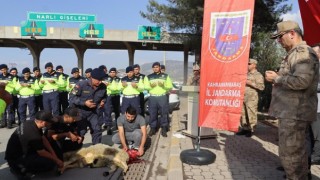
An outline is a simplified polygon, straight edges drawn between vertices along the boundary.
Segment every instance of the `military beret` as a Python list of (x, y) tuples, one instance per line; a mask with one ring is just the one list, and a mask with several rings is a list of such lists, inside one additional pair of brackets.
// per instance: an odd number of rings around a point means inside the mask
[(39, 72), (40, 70), (40, 68), (38, 67), (34, 67), (33, 70), (33, 72), (38, 70)]
[(45, 69), (48, 67), (52, 67), (53, 69), (53, 64), (50, 62), (49, 62), (45, 64)]
[(160, 68), (160, 63), (158, 62), (154, 62), (152, 66), (152, 68), (155, 66), (159, 66)]
[(85, 70), (85, 73), (89, 73), (92, 72), (92, 68), (89, 68)]
[(126, 73), (130, 73), (128, 72), (133, 71), (133, 67), (132, 66), (128, 66), (126, 69)]
[(8, 69), (8, 66), (5, 64), (1, 64), (0, 67), (0, 69), (4, 69), (4, 68)]
[(79, 72), (79, 69), (78, 68), (74, 68), (71, 70), (71, 74), (76, 73), (74, 72)]
[(104, 71), (102, 69), (96, 68), (94, 69), (93, 69), (91, 73), (91, 77), (98, 80), (102, 80), (106, 75)]
[(113, 71), (117, 72), (117, 69), (115, 67), (111, 67), (113, 68), (110, 68), (109, 72)]
[(27, 67), (22, 70), (22, 74), (29, 73), (30, 73), (30, 69)]
[(56, 70), (62, 69), (64, 68), (60, 65), (58, 65), (57, 67), (56, 65)]

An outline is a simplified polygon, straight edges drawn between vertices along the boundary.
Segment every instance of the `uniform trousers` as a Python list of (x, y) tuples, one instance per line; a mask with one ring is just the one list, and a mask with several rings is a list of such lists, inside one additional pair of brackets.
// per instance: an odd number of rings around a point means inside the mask
[(91, 128), (90, 129), (91, 134), (92, 138), (92, 142), (93, 146), (95, 144), (101, 143), (102, 137), (101, 124), (99, 121), (99, 117), (97, 113), (92, 111), (89, 111), (81, 110), (81, 120), (76, 122), (78, 127), (78, 134), (82, 137), (84, 137), (87, 132), (87, 127)]
[(308, 134), (308, 127), (311, 123), (307, 121), (302, 121), (290, 119), (283, 119), (279, 118), (279, 156), (283, 167), (286, 173), (287, 179), (298, 180), (302, 180), (307, 179), (308, 173), (309, 172), (308, 167), (307, 141), (306, 141)]
[(162, 95), (164, 96), (150, 96), (149, 99), (149, 105), (150, 123), (150, 127), (153, 128), (157, 128), (158, 120), (158, 111), (160, 115), (160, 126), (163, 127), (168, 127), (168, 120), (169, 106), (167, 98), (167, 95)]
[(110, 126), (112, 126), (112, 119), (111, 115), (113, 111), (115, 114), (115, 119), (117, 119), (119, 117), (120, 113), (120, 95), (108, 95), (107, 98), (106, 102), (104, 106), (104, 121), (105, 125)]
[(47, 93), (43, 93), (43, 102), (44, 110), (52, 112), (54, 116), (55, 115), (58, 116), (59, 114), (59, 95), (58, 91), (54, 91), (54, 92)]
[(33, 96), (31, 97), (24, 98), (20, 97), (19, 100), (19, 106), (18, 111), (20, 115), (20, 122), (23, 123), (26, 121), (27, 117), (27, 108), (28, 106), (30, 120), (34, 120), (35, 118), (35, 97)]

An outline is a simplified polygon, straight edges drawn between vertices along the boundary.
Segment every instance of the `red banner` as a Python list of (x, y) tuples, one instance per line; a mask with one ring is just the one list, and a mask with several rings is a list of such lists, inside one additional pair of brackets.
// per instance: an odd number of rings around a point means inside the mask
[(304, 34), (304, 38), (307, 43), (307, 44), (311, 46), (317, 44), (315, 43), (320, 43), (320, 38), (319, 34), (320, 30), (320, 1), (318, 0), (298, 0), (299, 4), (301, 16), (303, 24)]
[(250, 45), (252, 24), (253, 18), (254, 0), (247, 0), (243, 1), (235, 0), (205, 0), (204, 15), (202, 42), (200, 91), (199, 114), (199, 120), (198, 125), (201, 127), (206, 127), (223, 130), (238, 131), (239, 126), (245, 86), (247, 76)]

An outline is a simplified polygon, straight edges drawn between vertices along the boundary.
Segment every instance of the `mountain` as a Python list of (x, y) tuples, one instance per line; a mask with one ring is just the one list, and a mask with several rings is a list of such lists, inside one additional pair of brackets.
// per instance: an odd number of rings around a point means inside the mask
[[(172, 80), (172, 81), (176, 81), (183, 82), (183, 61), (171, 60), (166, 60), (166, 73), (169, 74), (169, 75)], [(141, 72), (143, 74), (147, 75), (152, 73), (152, 64), (154, 63), (146, 63), (144, 64), (140, 64)], [(192, 62), (188, 62), (188, 76), (191, 75), (192, 71)], [(124, 75), (125, 69), (119, 69), (120, 73), (119, 72), (119, 76)]]

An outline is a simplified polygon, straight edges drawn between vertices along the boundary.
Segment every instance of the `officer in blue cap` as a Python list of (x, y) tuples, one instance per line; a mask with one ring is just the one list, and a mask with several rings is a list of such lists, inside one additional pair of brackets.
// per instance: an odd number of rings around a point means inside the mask
[(71, 92), (72, 96), (70, 99), (70, 106), (80, 108), (81, 119), (78, 123), (78, 133), (83, 139), (87, 130), (88, 125), (91, 131), (92, 139), (93, 144), (101, 143), (102, 136), (101, 125), (99, 121), (99, 114), (104, 105), (106, 101), (106, 85), (103, 83), (101, 83), (103, 78), (106, 76), (103, 70), (98, 68), (94, 68), (91, 73), (91, 79), (78, 82), (75, 86)]

